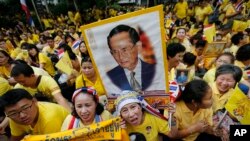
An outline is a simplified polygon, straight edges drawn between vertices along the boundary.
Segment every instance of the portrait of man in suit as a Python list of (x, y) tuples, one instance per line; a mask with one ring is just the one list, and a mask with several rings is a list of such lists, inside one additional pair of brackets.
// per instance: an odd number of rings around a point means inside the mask
[(114, 68), (108, 71), (107, 75), (113, 84), (117, 86), (119, 89), (124, 90), (128, 90), (143, 91), (147, 89), (149, 87), (153, 80), (155, 73), (155, 68), (156, 70), (155, 64), (150, 64), (144, 61), (140, 58), (139, 57), (139, 50), (142, 46), (142, 42), (140, 41), (140, 37), (136, 30), (134, 28), (127, 25), (120, 24), (112, 29), (109, 34), (107, 38), (107, 41), (110, 52), (114, 59), (117, 63), (118, 65)]

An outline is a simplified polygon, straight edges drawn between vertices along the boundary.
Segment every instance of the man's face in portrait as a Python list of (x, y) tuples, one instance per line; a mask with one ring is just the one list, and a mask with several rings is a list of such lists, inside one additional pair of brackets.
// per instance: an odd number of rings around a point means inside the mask
[(128, 32), (122, 32), (120, 33), (119, 33), (110, 38), (110, 51), (112, 55), (118, 64), (122, 67), (131, 71), (136, 67), (138, 60), (138, 46), (142, 43), (140, 42), (135, 43), (137, 44), (133, 44), (132, 40), (131, 40)]

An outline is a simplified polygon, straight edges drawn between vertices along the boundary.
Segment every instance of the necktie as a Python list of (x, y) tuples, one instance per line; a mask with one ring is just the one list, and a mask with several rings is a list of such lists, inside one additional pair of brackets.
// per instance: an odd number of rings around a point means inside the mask
[(141, 87), (137, 80), (136, 80), (134, 76), (135, 76), (135, 72), (131, 72), (130, 75), (131, 79), (130, 77), (130, 82), (131, 86), (134, 91), (139, 92), (141, 91)]

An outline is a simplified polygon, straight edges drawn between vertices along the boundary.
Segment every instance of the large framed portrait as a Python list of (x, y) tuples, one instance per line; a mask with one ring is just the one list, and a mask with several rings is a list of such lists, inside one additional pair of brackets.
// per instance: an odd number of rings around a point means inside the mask
[(95, 23), (83, 26), (81, 28), (89, 53), (96, 67), (96, 69), (101, 79), (107, 94), (110, 97), (115, 96), (124, 90), (134, 90), (142, 94), (150, 94), (151, 92), (158, 95), (166, 94), (168, 90), (168, 75), (166, 74), (167, 70), (166, 48), (164, 36), (163, 6), (158, 6), (126, 14), (116, 17), (99, 21)]
[(208, 57), (206, 58), (212, 57), (216, 57), (223, 52), (224, 48), (225, 48), (226, 42), (222, 41), (221, 42), (220, 41), (216, 42), (208, 43), (208, 44), (205, 48), (203, 52), (204, 57)]

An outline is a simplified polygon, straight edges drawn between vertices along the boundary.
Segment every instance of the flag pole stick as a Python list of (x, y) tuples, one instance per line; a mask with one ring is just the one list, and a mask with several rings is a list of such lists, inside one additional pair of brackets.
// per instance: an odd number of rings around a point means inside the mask
[(43, 24), (42, 26), (41, 20), (39, 16), (35, 5), (34, 0), (30, 0), (32, 1), (32, 4), (34, 8), (36, 15), (40, 25), (41, 29), (43, 29)]

